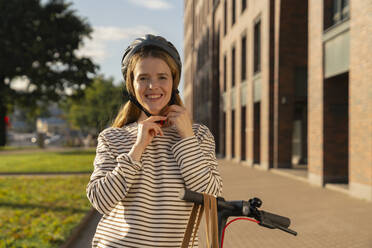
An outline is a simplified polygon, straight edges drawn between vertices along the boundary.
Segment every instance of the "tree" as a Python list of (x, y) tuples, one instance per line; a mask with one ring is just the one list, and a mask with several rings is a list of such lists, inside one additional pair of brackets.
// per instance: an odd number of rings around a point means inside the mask
[[(71, 4), (66, 3), (62, 0), (50, 0), (44, 4), (37, 0), (0, 0), (0, 103), (0, 147), (6, 144), (6, 132), (4, 120), (9, 106), (15, 104), (22, 106), (26, 106), (33, 111), (41, 102), (58, 101), (70, 92), (80, 93), (86, 86), (90, 85), (97, 68), (89, 58), (76, 56), (76, 52), (82, 43), (84, 37), (88, 37), (92, 30), (89, 24), (83, 19), (76, 15), (74, 10), (70, 8)], [(17, 78), (25, 81), (27, 87), (23, 91), (16, 90), (12, 87)]]
[(104, 79), (103, 77), (97, 77), (93, 82), (93, 84), (84, 91), (84, 97), (78, 99), (70, 97), (63, 106), (63, 108), (67, 114), (67, 119), (72, 126), (82, 131), (86, 134), (90, 134), (93, 136), (97, 136), (98, 132), (109, 126), (116, 116), (121, 105), (127, 101), (127, 98), (123, 97), (123, 90), (122, 86), (114, 86), (112, 78), (108, 79)]

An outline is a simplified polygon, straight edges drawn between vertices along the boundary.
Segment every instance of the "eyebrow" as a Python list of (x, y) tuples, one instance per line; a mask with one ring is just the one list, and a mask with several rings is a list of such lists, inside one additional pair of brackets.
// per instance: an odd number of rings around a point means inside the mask
[[(161, 73), (157, 73), (158, 76), (165, 76), (163, 75), (168, 76), (169, 76), (169, 74), (165, 72)], [(138, 77), (145, 76), (149, 76), (149, 74), (147, 73), (142, 73), (136, 76)]]

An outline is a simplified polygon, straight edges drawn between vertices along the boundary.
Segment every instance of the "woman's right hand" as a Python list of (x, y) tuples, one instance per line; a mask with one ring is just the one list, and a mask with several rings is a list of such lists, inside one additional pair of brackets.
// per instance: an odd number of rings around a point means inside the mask
[(138, 123), (138, 128), (137, 139), (131, 150), (128, 155), (134, 160), (136, 161), (140, 161), (142, 154), (147, 146), (148, 145), (150, 144), (153, 139), (156, 135), (163, 135), (163, 132), (160, 127), (160, 124), (156, 123), (156, 121), (165, 120), (168, 118), (164, 116), (152, 116)]
[(152, 116), (138, 123), (138, 128), (137, 139), (135, 145), (135, 146), (140, 147), (144, 150), (151, 142), (155, 136), (159, 135), (163, 136), (163, 132), (161, 129), (161, 125), (155, 122), (158, 121), (163, 120), (163, 121), (167, 119), (167, 117), (163, 116)]

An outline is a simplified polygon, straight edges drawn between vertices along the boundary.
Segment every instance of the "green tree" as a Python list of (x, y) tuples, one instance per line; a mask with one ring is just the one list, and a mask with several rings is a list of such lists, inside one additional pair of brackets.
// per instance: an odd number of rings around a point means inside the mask
[(114, 86), (112, 78), (108, 79), (104, 79), (103, 77), (98, 77), (93, 80), (93, 84), (85, 89), (84, 93), (84, 97), (78, 99), (70, 97), (63, 106), (63, 108), (67, 114), (67, 118), (69, 122), (74, 128), (78, 128), (86, 134), (90, 134), (96, 136), (100, 131), (109, 126), (116, 116), (120, 107), (128, 99), (123, 97), (123, 90), (122, 86)]
[[(66, 89), (77, 93), (90, 84), (97, 68), (89, 58), (76, 56), (76, 53), (84, 38), (89, 36), (92, 30), (87, 21), (76, 15), (70, 4), (60, 0), (50, 0), (43, 4), (38, 0), (0, 0), (0, 109), (0, 147), (6, 144), (6, 130), (4, 121), (8, 107), (14, 105), (25, 106), (32, 111), (43, 103), (50, 101), (57, 101), (68, 94)], [(27, 83), (25, 90), (15, 90), (12, 86), (16, 80), (21, 78)]]

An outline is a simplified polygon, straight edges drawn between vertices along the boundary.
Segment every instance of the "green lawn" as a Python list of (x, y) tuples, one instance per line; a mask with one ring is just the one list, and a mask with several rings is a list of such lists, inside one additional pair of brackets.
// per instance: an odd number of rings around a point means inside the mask
[(85, 189), (89, 179), (89, 175), (83, 176), (78, 176), (55, 177), (12, 177), (0, 178), (0, 248), (37, 247), (58, 247), (66, 241), (74, 227), (77, 225), (90, 209), (90, 204), (86, 196)]
[(0, 146), (0, 152), (3, 151), (18, 151), (33, 150), (38, 151), (36, 150), (40, 150), (42, 149), (35, 146), (27, 146), (23, 147), (13, 146)]
[(11, 154), (13, 153), (5, 154), (0, 154), (0, 172), (44, 172), (91, 172), (93, 169), (93, 162), (95, 154), (95, 150), (91, 149), (82, 151), (80, 150), (65, 152), (49, 152), (47, 151), (43, 152), (37, 151), (33, 152), (21, 153)]

